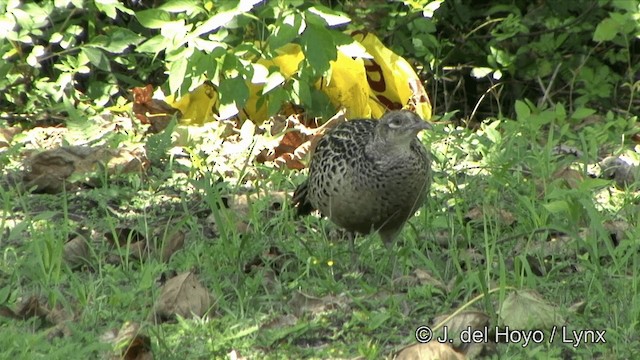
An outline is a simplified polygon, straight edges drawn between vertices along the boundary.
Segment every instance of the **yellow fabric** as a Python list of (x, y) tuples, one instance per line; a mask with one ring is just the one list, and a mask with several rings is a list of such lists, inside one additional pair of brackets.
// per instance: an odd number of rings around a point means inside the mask
[[(415, 72), (407, 61), (389, 49), (373, 34), (358, 32), (354, 32), (351, 36), (363, 46), (373, 59), (352, 58), (339, 51), (336, 60), (331, 62), (328, 76), (321, 78), (314, 84), (316, 88), (324, 92), (336, 108), (345, 107), (347, 118), (379, 118), (388, 109), (396, 109), (408, 106), (413, 96), (410, 81), (421, 82)], [(182, 111), (182, 123), (191, 124), (200, 124), (214, 120), (212, 109), (218, 109), (218, 97), (214, 88), (207, 84), (202, 84), (191, 92), (175, 102), (168, 101), (170, 105)], [(277, 66), (285, 79), (290, 79), (297, 71), (300, 62), (305, 58), (299, 44), (288, 44), (277, 50), (280, 55), (271, 60), (259, 59), (256, 62), (268, 68)], [(254, 123), (260, 123), (267, 119), (267, 107), (265, 102), (258, 108), (258, 99), (264, 84), (254, 84), (248, 81), (249, 99), (238, 115), (242, 119), (250, 118)], [(413, 104), (417, 113), (427, 121), (431, 116), (431, 105), (427, 100)]]

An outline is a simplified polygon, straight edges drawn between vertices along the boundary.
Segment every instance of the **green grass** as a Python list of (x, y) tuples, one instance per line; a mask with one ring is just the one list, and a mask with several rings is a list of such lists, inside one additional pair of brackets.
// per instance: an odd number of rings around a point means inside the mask
[[(637, 188), (616, 189), (611, 181), (588, 177), (601, 151), (623, 152), (631, 146), (620, 141), (631, 122), (618, 117), (574, 131), (571, 121), (538, 111), (527, 118), (489, 122), (476, 131), (440, 126), (424, 140), (432, 144), (436, 172), (429, 200), (403, 232), (396, 248), (399, 266), (407, 276), (419, 269), (432, 277), (401, 284), (392, 282), (390, 256), (376, 235), (356, 238), (357, 261), (353, 264), (349, 245), (327, 220), (314, 217), (295, 219), (287, 202), (275, 209), (267, 195), (248, 206), (243, 223), (239, 223), (240, 209), (220, 207), (222, 197), (237, 199), (245, 191), (291, 191), (302, 178), (297, 173), (243, 165), (247, 162), (240, 158), (234, 174), (219, 184), (215, 165), (192, 154), (190, 163), (155, 168), (149, 175), (111, 178), (99, 188), (57, 195), (34, 195), (5, 184), (0, 191), (3, 215), (0, 221), (0, 301), (6, 309), (16, 310), (23, 299), (35, 296), (43, 307), (65, 312), (64, 336), (53, 335), (55, 320), (31, 316), (19, 320), (0, 316), (0, 354), (2, 358), (92, 358), (106, 354), (114, 345), (100, 340), (110, 329), (120, 329), (126, 322), (141, 323), (141, 333), (149, 336), (155, 359), (196, 359), (227, 358), (232, 350), (248, 358), (382, 358), (415, 342), (415, 328), (436, 323), (434, 318), (455, 312), (464, 306), (488, 315), (490, 327), (523, 321), (540, 309), (525, 305), (515, 312), (499, 311), (517, 288), (538, 293), (548, 311), (529, 320), (530, 330), (541, 329), (548, 340), (553, 325), (570, 330), (606, 330), (606, 344), (570, 344), (559, 341), (528, 345), (499, 343), (494, 358), (632, 358), (640, 349), (637, 333), (640, 318), (638, 200)], [(211, 294), (213, 306), (205, 319), (183, 319), (159, 325), (149, 321), (162, 279), (191, 270)], [(131, 230), (136, 230), (152, 249), (160, 249), (177, 230), (185, 234), (185, 246), (164, 263), (156, 251), (139, 260), (127, 248), (134, 240)], [(63, 260), (64, 243), (82, 233), (90, 247), (85, 266), (71, 270)], [(574, 188), (553, 173), (561, 167), (570, 166), (585, 175)], [(583, 152), (582, 158), (554, 154), (555, 145), (569, 145)], [(614, 220), (626, 225), (614, 242), (607, 223)], [(120, 245), (111, 244), (106, 233), (121, 239)], [(6, 154), (3, 163), (12, 163)]]

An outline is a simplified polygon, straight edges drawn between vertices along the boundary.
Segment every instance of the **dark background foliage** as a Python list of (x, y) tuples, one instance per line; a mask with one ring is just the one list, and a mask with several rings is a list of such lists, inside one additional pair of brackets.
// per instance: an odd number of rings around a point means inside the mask
[[(448, 0), (444, 1), (334, 1), (264, 1), (248, 7), (225, 1), (203, 3), (196, 1), (131, 1), (112, 3), (70, 1), (64, 6), (52, 1), (3, 6), (4, 22), (14, 26), (0, 45), (0, 53), (5, 61), (0, 66), (0, 105), (6, 118), (36, 120), (62, 114), (82, 103), (92, 108), (116, 104), (119, 99), (128, 98), (131, 87), (149, 84), (164, 87), (166, 93), (185, 92), (196, 78), (203, 74), (223, 89), (231, 89), (224, 100), (244, 103), (247, 92), (240, 80), (253, 76), (251, 68), (243, 65), (257, 57), (271, 58), (278, 47), (290, 42), (299, 42), (310, 60), (304, 62), (295, 78), (284, 83), (282, 88), (265, 95), (270, 102), (296, 102), (312, 110), (328, 103), (312, 90), (303, 94), (298, 89), (310, 86), (335, 56), (335, 46), (347, 41), (341, 33), (345, 25), (329, 27), (325, 15), (347, 14), (352, 20), (350, 27), (373, 32), (395, 51), (413, 62), (427, 85), (437, 114), (459, 110), (457, 119), (472, 120), (496, 116), (514, 116), (513, 101), (524, 98), (544, 107), (562, 103), (571, 109), (586, 106), (602, 111), (612, 110), (623, 114), (637, 112), (638, 102), (634, 97), (640, 85), (639, 25), (633, 16), (638, 13), (638, 3), (629, 0), (523, 1)], [(328, 38), (326, 42), (306, 47), (304, 42), (314, 38)], [(182, 27), (183, 42), (167, 40), (182, 33), (165, 29)], [(217, 25), (208, 25), (206, 21), (222, 13), (230, 15), (220, 17)], [(321, 9), (320, 17), (309, 11), (312, 6)], [(256, 45), (255, 40), (268, 40), (265, 45)]]

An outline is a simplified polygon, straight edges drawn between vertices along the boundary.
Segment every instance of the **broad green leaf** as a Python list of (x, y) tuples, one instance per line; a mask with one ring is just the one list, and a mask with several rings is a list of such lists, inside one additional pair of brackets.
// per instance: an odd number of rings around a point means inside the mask
[(145, 38), (132, 32), (130, 30), (122, 28), (116, 28), (109, 36), (101, 35), (96, 36), (87, 46), (97, 47), (112, 53), (119, 54), (125, 51), (129, 46), (141, 43)]
[(237, 16), (243, 13), (250, 11), (260, 1), (256, 0), (245, 0), (240, 2), (240, 4), (236, 7), (229, 10), (224, 11), (220, 11), (210, 18), (203, 23), (194, 30), (194, 36), (199, 36), (203, 34), (212, 32), (215, 30), (228, 24)]
[(272, 116), (278, 113), (281, 109), (283, 104), (289, 101), (288, 93), (281, 87), (277, 87), (264, 98), (268, 98), (268, 116)]
[(278, 71), (275, 71), (268, 76), (266, 80), (267, 80), (265, 85), (262, 91), (263, 95), (269, 92), (275, 88), (283, 84), (285, 80), (284, 76)]
[(593, 36), (593, 40), (597, 42), (605, 41), (609, 41), (613, 39), (617, 34), (619, 29), (619, 25), (614, 19), (608, 18), (601, 21), (597, 26)]
[(264, 65), (257, 63), (253, 63), (249, 66), (252, 66), (253, 70), (253, 74), (251, 80), (252, 84), (262, 84), (267, 83), (269, 75), (269, 70)]
[(59, 43), (63, 38), (63, 34), (62, 34), (58, 32), (54, 32), (51, 36), (49, 40), (50, 43)]
[(200, 7), (195, 5), (197, 2), (186, 0), (170, 0), (159, 6), (158, 8), (171, 13), (176, 13), (185, 12), (190, 15), (195, 14), (201, 13), (205, 10)]
[(515, 108), (517, 119), (520, 121), (527, 121), (531, 114), (531, 111), (528, 105), (524, 102), (520, 100), (516, 100), (515, 104)]
[(565, 120), (567, 117), (566, 111), (563, 105), (559, 103), (555, 105), (555, 118), (558, 120)]
[(327, 119), (334, 115), (336, 112), (335, 106), (331, 102), (328, 96), (324, 92), (319, 90), (314, 87), (310, 87), (311, 92), (312, 106), (309, 110), (310, 115), (320, 117)]
[(142, 53), (158, 53), (167, 49), (168, 46), (171, 45), (171, 40), (167, 39), (160, 35), (158, 35), (148, 40), (136, 48), (136, 51)]
[(293, 85), (292, 98), (295, 104), (303, 105), (312, 106), (312, 99), (310, 89), (310, 84), (303, 80), (293, 79)]
[(220, 100), (221, 104), (220, 111), (220, 116), (223, 118), (228, 118), (238, 113), (239, 109), (243, 107), (249, 96), (249, 90), (242, 76), (237, 76), (235, 77), (222, 79), (219, 88)]
[(335, 26), (345, 24), (351, 22), (350, 18), (343, 13), (333, 10), (322, 5), (315, 5), (306, 10), (306, 11), (314, 14), (320, 17), (325, 21), (328, 26)]
[(43, 46), (41, 45), (35, 45), (28, 56), (26, 60), (27, 64), (31, 66), (32, 67), (40, 67), (39, 61), (38, 58), (39, 57), (43, 56), (45, 54), (45, 50)]
[(109, 61), (107, 57), (103, 51), (96, 48), (84, 47), (80, 50), (88, 57), (90, 63), (99, 69), (106, 71), (111, 71)]
[(578, 107), (571, 116), (572, 119), (580, 120), (585, 118), (596, 113), (596, 110), (588, 108), (582, 107)]
[(613, 7), (627, 11), (629, 13), (636, 13), (636, 14), (640, 11), (639, 6), (637, 1), (623, 0), (615, 0), (611, 3)]
[(341, 32), (335, 31), (330, 31), (334, 44), (340, 52), (350, 57), (354, 57), (370, 59), (372, 57), (366, 50), (363, 45), (356, 41), (350, 36)]
[(157, 9), (148, 9), (136, 13), (136, 17), (142, 26), (152, 29), (160, 29), (167, 23), (171, 21), (170, 15), (165, 11)]
[(480, 78), (482, 78), (493, 72), (493, 69), (486, 67), (474, 67), (471, 71), (471, 76), (472, 76), (479, 79)]
[(178, 92), (184, 86), (183, 83), (185, 81), (185, 77), (188, 64), (188, 58), (182, 58), (184, 59), (179, 59), (172, 62), (169, 67), (169, 84), (170, 92), (174, 94)]
[(570, 212), (570, 207), (567, 201), (561, 200), (555, 200), (557, 201), (552, 201), (543, 205), (544, 208), (551, 213), (554, 214), (566, 212)]
[(321, 75), (329, 69), (330, 61), (336, 60), (337, 56), (337, 52), (330, 31), (323, 27), (313, 24), (309, 24), (301, 37), (302, 48), (305, 55), (305, 59), (313, 69), (316, 75)]
[(97, 9), (105, 13), (108, 17), (112, 19), (116, 19), (117, 15), (117, 9), (129, 15), (135, 15), (134, 11), (128, 8), (119, 1), (117, 0), (95, 0), (95, 4)]
[(306, 24), (300, 15), (296, 13), (293, 13), (285, 16), (281, 23), (277, 24), (274, 32), (267, 40), (271, 50), (276, 50), (282, 46), (290, 43), (300, 34), (305, 30)]

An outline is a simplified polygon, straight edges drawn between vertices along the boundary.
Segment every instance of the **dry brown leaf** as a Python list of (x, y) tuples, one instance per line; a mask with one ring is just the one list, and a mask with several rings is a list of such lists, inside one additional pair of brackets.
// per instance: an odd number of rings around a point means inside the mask
[[(242, 234), (247, 233), (251, 230), (250, 225), (250, 220), (251, 208), (256, 203), (269, 203), (264, 211), (270, 212), (283, 208), (283, 204), (287, 201), (288, 195), (286, 192), (280, 191), (268, 192), (270, 191), (261, 191), (256, 193), (243, 194), (225, 197), (227, 209), (222, 213), (230, 217), (230, 223), (235, 224), (236, 231)], [(215, 218), (212, 214), (210, 221), (216, 228), (220, 228), (215, 222)]]
[(415, 269), (413, 273), (421, 285), (428, 285), (433, 286), (442, 290), (447, 291), (447, 286), (443, 282), (436, 278), (429, 272), (423, 269)]
[(274, 117), (265, 126), (270, 127), (269, 132), (271, 136), (280, 136), (280, 140), (276, 142), (270, 142), (266, 146), (256, 158), (258, 163), (272, 162), (281, 167), (286, 167), (290, 169), (303, 169), (305, 166), (302, 161), (308, 153), (312, 152), (320, 138), (327, 130), (334, 127), (345, 120), (345, 110), (342, 109), (324, 124), (318, 127), (317, 124), (301, 121), (301, 116), (293, 115), (286, 118), (282, 117)]
[(278, 316), (274, 318), (263, 324), (260, 328), (263, 329), (275, 329), (294, 326), (297, 323), (298, 319), (297, 317), (291, 314), (289, 314), (282, 316)]
[(164, 263), (168, 262), (173, 254), (179, 250), (183, 248), (185, 240), (186, 234), (182, 231), (176, 231), (175, 233), (171, 234), (167, 241), (165, 242), (163, 247), (161, 256)]
[(470, 210), (466, 213), (464, 217), (466, 221), (483, 221), (486, 216), (488, 221), (492, 220), (497, 221), (501, 224), (508, 226), (514, 224), (516, 220), (513, 214), (506, 210), (499, 208), (488, 206), (481, 207), (475, 207)]
[(118, 149), (109, 160), (107, 164), (107, 172), (112, 175), (117, 174), (138, 173), (142, 173), (148, 169), (150, 165), (150, 161), (147, 156), (144, 146), (140, 146), (132, 148), (126, 148)]
[(568, 167), (562, 167), (555, 171), (552, 175), (552, 179), (558, 179), (564, 182), (567, 187), (571, 189), (577, 189), (584, 180), (584, 175), (580, 172), (576, 170), (572, 169)]
[(136, 360), (152, 360), (153, 356), (150, 337), (146, 335), (142, 334), (139, 323), (127, 322), (118, 330), (111, 330), (101, 336), (101, 340), (112, 345), (114, 350), (109, 359), (117, 360), (115, 359)]
[(70, 269), (74, 270), (79, 268), (83, 265), (87, 264), (88, 260), (90, 256), (90, 250), (88, 242), (86, 238), (82, 235), (78, 235), (73, 238), (65, 243), (63, 249), (63, 259)]
[(419, 343), (406, 347), (398, 352), (395, 357), (396, 360), (463, 360), (467, 358), (464, 355), (457, 352), (451, 347), (448, 345), (433, 341), (428, 343)]
[(565, 322), (558, 307), (546, 301), (541, 295), (534, 291), (525, 289), (510, 292), (500, 306), (499, 315), (502, 324), (512, 329), (522, 330), (533, 329), (550, 329), (554, 326), (562, 326)]
[(23, 175), (23, 181), (28, 188), (35, 187), (37, 192), (54, 193), (60, 192), (68, 185), (67, 179), (73, 175), (79, 176), (99, 170), (100, 164), (106, 164), (110, 158), (114, 155), (114, 152), (104, 147), (72, 146), (70, 147), (61, 147), (54, 149), (41, 152), (29, 158), (25, 163), (27, 169)]
[(22, 131), (20, 127), (14, 126), (13, 127), (1, 128), (0, 129), (0, 148), (6, 148), (10, 146), (12, 140), (15, 135)]
[(108, 232), (104, 234), (105, 239), (113, 246), (121, 247), (125, 246), (129, 243), (135, 243), (141, 241), (146, 242), (145, 236), (138, 231), (134, 229), (126, 227), (116, 227), (114, 232)]
[[(446, 329), (446, 337), (452, 340), (451, 345), (455, 350), (470, 358), (478, 357), (481, 354), (490, 354), (495, 352), (496, 343), (493, 341), (496, 337), (488, 333), (491, 318), (487, 314), (477, 311), (463, 311), (452, 316), (448, 314), (439, 316), (433, 319), (434, 326), (437, 330), (441, 330), (437, 336), (443, 336)], [(473, 341), (474, 334), (481, 334), (487, 337), (482, 341)]]
[(31, 318), (36, 317), (40, 318), (44, 320), (49, 314), (49, 309), (45, 306), (41, 304), (39, 299), (35, 296), (30, 296), (30, 297), (23, 299), (16, 309), (14, 313), (18, 316), (25, 320)]
[(36, 317), (48, 325), (54, 326), (47, 330), (46, 338), (51, 339), (57, 337), (66, 337), (71, 336), (71, 331), (67, 325), (70, 320), (72, 320), (72, 316), (61, 307), (59, 306), (53, 309), (49, 309), (47, 305), (42, 303), (38, 297), (34, 296), (30, 296), (30, 297), (23, 299), (15, 311), (11, 311), (8, 307), (3, 307), (2, 311), (2, 315), (17, 319), (20, 319), (24, 320)]
[(260, 255), (255, 256), (252, 260), (246, 263), (243, 268), (245, 273), (250, 273), (257, 269), (267, 267), (267, 265), (271, 265), (271, 269), (279, 273), (281, 269), (279, 268), (283, 265), (281, 261), (280, 264), (277, 264), (278, 260), (283, 258), (283, 254), (279, 248), (275, 246), (271, 246)]
[(562, 234), (554, 234), (546, 241), (543, 238), (538, 241), (518, 241), (513, 248), (514, 257), (522, 254), (545, 259), (543, 258), (553, 257), (557, 259), (575, 258), (576, 252), (575, 237)]
[(351, 300), (344, 295), (340, 295), (336, 296), (332, 295), (328, 295), (320, 298), (314, 297), (300, 292), (296, 292), (288, 303), (291, 309), (293, 309), (294, 313), (297, 317), (301, 317), (306, 314), (316, 315), (328, 311), (346, 307), (351, 301)]
[(132, 111), (136, 118), (143, 124), (151, 124), (148, 133), (158, 133), (166, 128), (175, 113), (179, 113), (178, 109), (172, 107), (162, 100), (153, 99), (153, 86), (149, 84), (144, 87), (137, 87), (132, 89), (134, 99), (133, 102)]
[(142, 259), (147, 258), (149, 255), (150, 250), (147, 246), (147, 242), (145, 241), (135, 241), (137, 242), (132, 242), (129, 246), (129, 250), (131, 258), (139, 260)]
[(168, 280), (162, 287), (158, 298), (154, 306), (154, 314), (152, 314), (156, 321), (162, 321), (172, 319), (177, 315), (185, 318), (202, 317), (210, 310), (211, 304), (211, 299), (207, 289), (201, 284), (194, 273), (190, 272), (186, 272), (178, 275)]
[(242, 356), (236, 349), (232, 350), (227, 354), (229, 360), (248, 360), (249, 358)]

